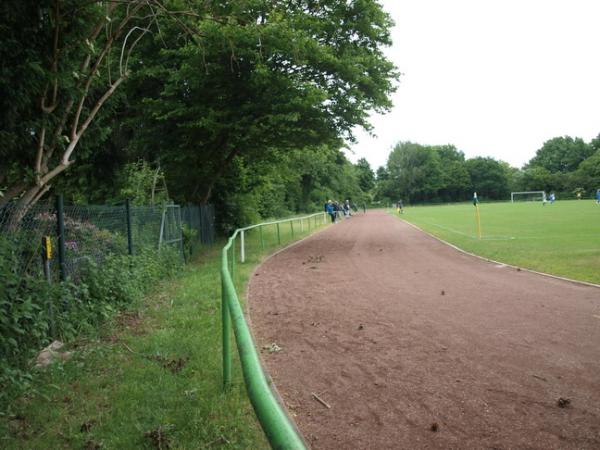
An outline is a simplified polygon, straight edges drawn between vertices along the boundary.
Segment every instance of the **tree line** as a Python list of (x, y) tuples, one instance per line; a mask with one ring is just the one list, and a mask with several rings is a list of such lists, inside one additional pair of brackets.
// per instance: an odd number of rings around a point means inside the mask
[(360, 168), (347, 160), (342, 150), (345, 141), (354, 141), (352, 130), (358, 126), (369, 130), (368, 116), (371, 111), (384, 112), (391, 108), (390, 95), (400, 74), (381, 49), (390, 45), (391, 19), (376, 0), (269, 1), (261, 0), (232, 0), (217, 2), (198, 0), (143, 0), (82, 2), (78, 0), (6, 0), (0, 6), (0, 111), (0, 206), (11, 202), (26, 208), (57, 191), (76, 203), (122, 202), (124, 195), (139, 194), (134, 200), (163, 197), (181, 203), (215, 203), (224, 229), (263, 217), (313, 209), (329, 198), (365, 197), (366, 193), (360, 186)]
[(560, 198), (575, 198), (578, 194), (591, 198), (600, 186), (600, 134), (590, 142), (568, 136), (553, 138), (544, 143), (531, 160), (522, 168), (511, 167), (508, 163), (489, 157), (478, 157), (466, 159), (464, 153), (452, 145), (430, 146), (409, 142), (398, 142), (390, 153), (386, 166), (378, 168), (373, 194), (376, 201), (394, 202), (400, 199), (412, 203), (458, 202), (470, 199), (475, 191), (482, 198), (492, 200), (507, 200), (511, 192), (522, 191), (554, 191)]

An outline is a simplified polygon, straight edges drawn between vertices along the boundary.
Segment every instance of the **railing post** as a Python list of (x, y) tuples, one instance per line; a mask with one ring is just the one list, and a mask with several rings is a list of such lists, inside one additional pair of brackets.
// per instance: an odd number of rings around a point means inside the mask
[(222, 277), (222, 302), (221, 306), (222, 312), (222, 347), (223, 369), (223, 388), (226, 392), (229, 388), (231, 383), (231, 344), (230, 340), (231, 330), (231, 320), (227, 298), (228, 296), (225, 287), (224, 279)]
[(63, 195), (57, 195), (56, 200), (57, 227), (58, 247), (58, 256), (60, 280), (64, 282), (67, 278), (66, 267), (65, 233), (64, 222), (64, 210)]
[(231, 258), (231, 276), (232, 280), (234, 280), (235, 274), (235, 240), (232, 244), (231, 249), (232, 253)]
[(278, 245), (281, 245), (281, 239), (280, 228), (280, 224), (278, 223), (276, 224), (277, 230), (277, 235), (278, 241)]
[(294, 231), (293, 220), (290, 221), (291, 231), (291, 236), (293, 240), (294, 238)]
[(303, 218), (300, 218), (301, 233), (303, 234), (304, 232)]
[(131, 210), (130, 199), (126, 199), (125, 205), (126, 209), (126, 219), (127, 231), (128, 253), (129, 255), (133, 255), (132, 229), (132, 223)]
[(259, 226), (260, 239), (262, 251), (263, 250), (265, 249), (265, 245), (263, 233), (263, 225)]
[(245, 232), (242, 230), (240, 233), (240, 262), (243, 263), (245, 262)]
[(323, 213), (323, 224), (326, 224), (326, 213)]

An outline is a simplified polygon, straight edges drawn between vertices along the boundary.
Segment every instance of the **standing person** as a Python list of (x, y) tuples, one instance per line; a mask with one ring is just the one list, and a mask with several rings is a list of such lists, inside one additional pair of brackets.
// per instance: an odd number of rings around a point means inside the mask
[(349, 199), (346, 199), (346, 200), (343, 206), (344, 210), (344, 213), (346, 217), (352, 216), (351, 215), (350, 204)]
[(325, 204), (325, 210), (330, 216), (333, 224), (334, 223), (336, 222), (336, 217), (335, 213), (334, 206), (331, 200), (327, 200), (329, 201)]
[(599, 204), (600, 204), (600, 189), (597, 189), (596, 194), (596, 203)]
[(403, 214), (403, 202), (401, 198), (397, 203), (397, 211), (399, 214)]
[(363, 213), (366, 214), (366, 202), (363, 202)]
[(550, 203), (551, 204), (553, 204), (555, 200), (555, 193), (553, 192), (551, 192), (549, 197)]

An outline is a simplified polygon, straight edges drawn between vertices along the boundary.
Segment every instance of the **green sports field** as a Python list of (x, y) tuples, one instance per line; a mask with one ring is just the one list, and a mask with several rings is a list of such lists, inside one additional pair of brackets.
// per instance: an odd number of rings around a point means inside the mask
[(600, 206), (589, 200), (558, 201), (544, 206), (539, 202), (479, 204), (482, 237), (478, 240), (475, 208), (471, 203), (436, 206), (412, 207), (406, 208), (401, 218), (416, 225), (426, 231), (467, 251), (498, 261), (547, 273), (600, 284)]

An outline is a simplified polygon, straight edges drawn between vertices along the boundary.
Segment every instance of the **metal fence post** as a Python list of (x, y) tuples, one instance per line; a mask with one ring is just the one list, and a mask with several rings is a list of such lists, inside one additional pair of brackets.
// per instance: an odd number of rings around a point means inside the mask
[(245, 232), (242, 230), (240, 233), (240, 262), (243, 263), (245, 262)]
[(232, 280), (234, 279), (235, 275), (235, 241), (234, 241), (232, 246), (231, 247), (231, 253), (232, 251), (231, 260), (231, 274)]
[(263, 225), (259, 226), (260, 239), (262, 251), (263, 250), (265, 249), (265, 245), (263, 233)]
[(64, 282), (67, 278), (66, 267), (65, 258), (66, 260), (65, 239), (64, 216), (64, 207), (63, 196), (59, 194), (56, 197), (57, 230), (58, 246), (58, 252), (59, 268), (60, 280)]
[(281, 239), (280, 228), (280, 224), (278, 223), (276, 224), (277, 230), (277, 235), (278, 241), (278, 245), (281, 245)]
[(290, 221), (291, 231), (291, 236), (293, 240), (294, 238), (294, 231), (293, 220)]
[(130, 199), (126, 199), (125, 205), (126, 209), (126, 219), (127, 231), (128, 253), (129, 255), (133, 255), (133, 251), (132, 230), (132, 223), (131, 210)]

